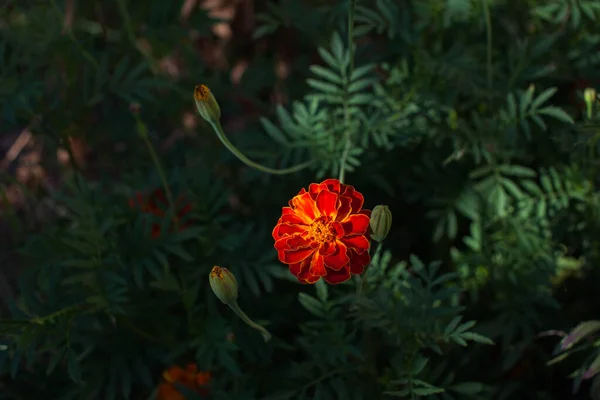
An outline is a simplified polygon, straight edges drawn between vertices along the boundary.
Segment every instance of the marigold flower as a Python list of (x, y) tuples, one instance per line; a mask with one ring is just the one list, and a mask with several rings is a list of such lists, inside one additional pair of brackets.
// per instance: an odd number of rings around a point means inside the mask
[[(160, 218), (165, 218), (168, 208), (168, 203), (163, 189), (160, 188), (155, 190), (148, 195), (138, 192), (135, 193), (135, 198), (129, 198), (129, 206), (133, 209), (137, 208), (144, 213), (151, 214)], [(179, 232), (189, 227), (190, 225), (186, 223), (180, 223), (180, 220), (190, 213), (192, 209), (191, 203), (186, 202), (184, 197), (180, 196), (175, 205), (177, 209), (176, 215), (173, 218), (173, 223), (177, 224)], [(158, 238), (161, 232), (161, 228), (160, 224), (156, 223), (151, 225), (151, 234), (152, 238)]]
[(206, 396), (209, 392), (207, 386), (209, 384), (211, 376), (210, 372), (198, 371), (196, 364), (188, 364), (185, 369), (177, 365), (171, 367), (162, 373), (163, 380), (158, 387), (157, 400), (184, 400), (187, 398), (176, 388), (176, 383), (181, 385), (200, 395)]
[(352, 274), (361, 274), (370, 261), (368, 233), (371, 211), (362, 208), (364, 201), (363, 195), (351, 186), (343, 184), (338, 179), (328, 179), (319, 184), (311, 183), (307, 192), (304, 188), (289, 202), (289, 207), (283, 207), (281, 216), (272, 233), (279, 260), (289, 266), (290, 271), (300, 282), (312, 284), (318, 281), (321, 277), (329, 284), (339, 284), (349, 279)]

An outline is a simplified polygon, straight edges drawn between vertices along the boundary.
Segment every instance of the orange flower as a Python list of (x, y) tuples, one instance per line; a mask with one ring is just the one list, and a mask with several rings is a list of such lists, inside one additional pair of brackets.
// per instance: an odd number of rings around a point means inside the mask
[(371, 211), (362, 208), (365, 197), (351, 186), (343, 184), (338, 179), (328, 179), (319, 184), (312, 183), (307, 191), (303, 188), (289, 203), (289, 207), (283, 207), (282, 215), (272, 233), (279, 260), (288, 265), (291, 273), (304, 283), (315, 283), (322, 277), (327, 283), (338, 284), (348, 280), (352, 274), (361, 274), (370, 261), (368, 233)]
[(176, 388), (175, 383), (177, 383), (199, 394), (204, 396), (208, 395), (208, 388), (206, 387), (210, 381), (211, 376), (210, 372), (198, 372), (196, 364), (190, 364), (184, 369), (176, 365), (171, 367), (162, 373), (163, 380), (158, 387), (157, 400), (186, 400), (185, 396)]
[[(139, 192), (135, 192), (135, 199), (129, 199), (129, 204), (130, 208), (138, 208), (144, 213), (151, 214), (160, 218), (165, 217), (169, 205), (163, 190), (159, 188), (154, 190), (151, 194), (146, 196)], [(183, 196), (180, 196), (175, 205), (178, 210), (172, 222), (177, 223), (191, 211), (192, 207), (191, 203), (185, 203)], [(152, 238), (156, 238), (160, 236), (161, 230), (160, 224), (152, 224), (151, 229), (151, 234)], [(186, 229), (190, 224), (179, 224), (178, 227), (179, 231)]]

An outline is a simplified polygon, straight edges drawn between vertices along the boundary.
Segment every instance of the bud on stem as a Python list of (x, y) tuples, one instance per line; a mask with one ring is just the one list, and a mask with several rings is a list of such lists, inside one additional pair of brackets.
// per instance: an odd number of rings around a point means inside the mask
[(242, 311), (237, 302), (238, 294), (238, 285), (235, 276), (226, 268), (222, 268), (218, 266), (214, 266), (209, 275), (209, 281), (211, 288), (216, 296), (225, 304), (226, 304), (248, 325), (252, 328), (260, 331), (265, 341), (268, 342), (272, 336), (265, 328), (255, 323)]
[(593, 106), (596, 100), (597, 94), (596, 90), (593, 88), (586, 88), (584, 91), (584, 98), (586, 105), (586, 113), (589, 120), (593, 117)]
[(376, 205), (372, 211), (370, 220), (371, 236), (372, 239), (378, 242), (382, 242), (387, 236), (391, 228), (392, 222), (392, 214), (387, 205)]
[(226, 148), (242, 162), (248, 166), (263, 172), (272, 174), (281, 175), (294, 173), (303, 169), (314, 163), (314, 159), (285, 169), (275, 169), (264, 166), (249, 159), (230, 142), (225, 133), (220, 122), (221, 111), (217, 101), (208, 87), (204, 85), (197, 85), (194, 90), (194, 100), (198, 111), (201, 117), (210, 124), (217, 136)]

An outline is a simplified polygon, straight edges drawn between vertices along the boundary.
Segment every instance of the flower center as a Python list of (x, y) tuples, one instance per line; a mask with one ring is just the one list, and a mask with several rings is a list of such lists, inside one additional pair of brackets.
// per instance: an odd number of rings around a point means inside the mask
[(330, 221), (322, 217), (313, 222), (308, 230), (309, 234), (312, 239), (320, 244), (331, 242), (335, 240), (335, 232), (332, 226)]
[(206, 101), (210, 93), (210, 89), (207, 86), (203, 85), (197, 85), (194, 90), (194, 96), (196, 100), (201, 101)]

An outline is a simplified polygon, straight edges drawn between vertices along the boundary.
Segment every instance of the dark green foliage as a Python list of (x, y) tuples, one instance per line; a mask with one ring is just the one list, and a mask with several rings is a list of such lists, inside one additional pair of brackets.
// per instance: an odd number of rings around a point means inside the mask
[[(234, 30), (231, 40), (216, 39), (211, 28), (220, 21), (198, 6), (182, 21), (182, 1), (19, 1), (3, 7), (0, 13), (0, 134), (29, 129), (44, 148), (43, 166), (52, 184), (24, 190), (27, 205), (16, 211), (8, 200), (8, 187), (16, 184), (12, 169), (1, 170), (0, 219), (12, 227), (11, 238), (0, 245), (0, 271), (16, 270), (12, 290), (0, 310), (0, 399), (148, 399), (156, 395), (162, 372), (172, 365), (197, 364), (199, 370), (212, 372), (208, 395), (215, 399), (486, 399), (565, 399), (578, 393), (600, 398), (599, 322), (600, 198), (598, 175), (600, 104), (586, 108), (582, 89), (598, 87), (600, 6), (593, 0), (257, 1), (253, 42), (247, 29)], [(365, 196), (365, 208), (387, 203), (393, 214), (393, 229), (373, 258), (362, 297), (355, 296), (359, 276), (339, 285), (301, 285), (278, 260), (270, 233), (288, 200), (312, 182), (341, 176)], [(195, 111), (192, 93), (200, 82), (210, 87), (221, 107), (223, 126), (231, 141), (251, 159), (275, 169), (315, 160), (307, 170), (281, 178), (249, 169), (230, 154), (200, 117), (184, 124)], [(238, 278), (240, 307), (274, 335), (268, 344), (214, 297), (207, 280), (213, 265), (225, 266)], [(72, 152), (75, 138), (91, 149), (86, 165), (56, 163), (56, 150)], [(232, 83), (231, 72), (239, 61), (249, 63), (239, 83)], [(279, 61), (288, 61), (289, 77), (274, 74)], [(64, 17), (75, 3), (73, 24), (65, 26)], [(163, 204), (143, 205), (158, 192)], [(165, 72), (165, 60), (174, 62), (176, 73)], [(272, 96), (289, 99), (272, 105)], [(350, 9), (354, 28), (347, 28)]]

